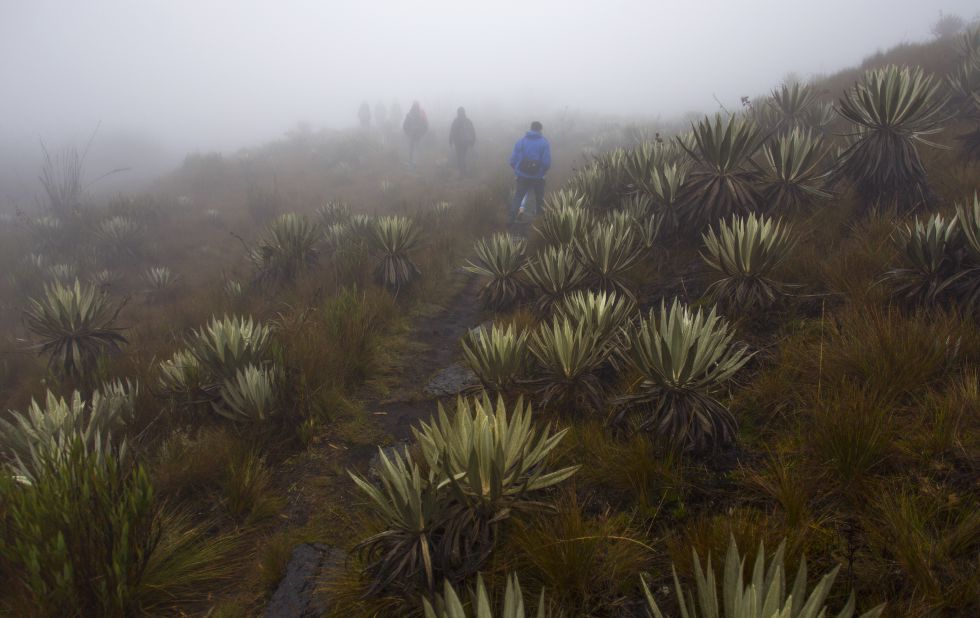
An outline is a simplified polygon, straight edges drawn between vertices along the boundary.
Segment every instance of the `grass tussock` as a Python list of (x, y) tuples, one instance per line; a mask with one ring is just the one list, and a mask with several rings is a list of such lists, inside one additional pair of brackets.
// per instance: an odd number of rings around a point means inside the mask
[(808, 435), (807, 448), (817, 465), (825, 474), (823, 482), (833, 490), (854, 499), (860, 499), (877, 471), (888, 465), (894, 456), (893, 445), (896, 429), (894, 403), (865, 388), (854, 385), (848, 385), (836, 390), (811, 410), (806, 428)]
[(563, 462), (575, 462), (588, 461), (593, 463), (582, 468), (576, 476), (576, 485), (586, 492), (598, 492), (621, 508), (634, 509), (639, 517), (652, 519), (662, 514), (676, 513), (683, 505), (690, 480), (685, 476), (685, 464), (679, 454), (669, 449), (658, 449), (644, 434), (619, 439), (604, 431), (600, 423), (591, 422), (573, 425), (563, 447), (561, 457)]
[(980, 589), (975, 577), (977, 565), (976, 549), (980, 540), (980, 513), (972, 501), (965, 503), (958, 494), (942, 490), (926, 492), (888, 483), (872, 494), (869, 512), (865, 516), (864, 526), (868, 533), (870, 550), (880, 562), (878, 567), (897, 576), (882, 579), (893, 594), (899, 589), (908, 588), (916, 592), (904, 610), (910, 615), (931, 615), (947, 613), (976, 603)]
[(924, 462), (949, 460), (962, 462), (978, 449), (980, 438), (980, 383), (975, 369), (967, 368), (961, 375), (953, 377), (943, 388), (930, 390), (916, 407), (921, 413), (913, 417), (915, 430), (906, 435), (904, 445), (909, 455), (919, 458)]
[(609, 613), (623, 612), (629, 605), (638, 585), (637, 574), (650, 568), (657, 563), (659, 556), (645, 531), (633, 523), (628, 516), (609, 512), (587, 515), (588, 505), (578, 503), (574, 497), (568, 497), (558, 505), (558, 514), (535, 518), (518, 529), (510, 542), (521, 558), (509, 568), (517, 567), (522, 576), (522, 583), (531, 593), (543, 587), (558, 610), (568, 615), (592, 615), (598, 612)]
[(954, 375), (958, 367), (973, 362), (978, 350), (976, 334), (969, 320), (954, 313), (928, 312), (908, 313), (896, 308), (844, 309), (790, 325), (778, 348), (735, 399), (735, 411), (752, 416), (756, 422), (785, 424), (798, 416), (801, 409), (814, 406), (849, 384), (861, 384), (869, 395), (888, 405), (905, 405), (929, 389)]

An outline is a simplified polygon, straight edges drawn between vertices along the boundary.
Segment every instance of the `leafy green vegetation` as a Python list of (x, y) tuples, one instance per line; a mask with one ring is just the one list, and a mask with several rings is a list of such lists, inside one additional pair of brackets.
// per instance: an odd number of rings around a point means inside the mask
[[(428, 599), (423, 599), (423, 606), (425, 618), (466, 618), (471, 615), (482, 617), (497, 615), (501, 618), (529, 618), (533, 614), (525, 611), (523, 594), (517, 576), (508, 576), (502, 607), (500, 613), (494, 613), (482, 577), (478, 575), (476, 584), (475, 599), (475, 607), (472, 614), (467, 613), (454, 588), (446, 581), (443, 595), (435, 598), (434, 606)], [(533, 616), (543, 618), (547, 617), (544, 593), (543, 590), (537, 604), (537, 611)]]
[(751, 214), (744, 218), (735, 217), (729, 222), (720, 222), (717, 233), (713, 227), (702, 236), (707, 252), (702, 256), (709, 266), (723, 276), (712, 284), (706, 294), (715, 301), (738, 312), (745, 312), (757, 309), (765, 309), (772, 305), (783, 292), (782, 286), (772, 278), (774, 273), (786, 259), (796, 243), (792, 229), (778, 220)]
[(110, 298), (93, 287), (81, 284), (76, 278), (73, 284), (65, 285), (59, 282), (45, 286), (44, 295), (39, 299), (30, 299), (28, 308), (25, 313), (25, 321), (28, 328), (40, 341), (38, 346), (41, 352), (49, 355), (49, 365), (66, 377), (86, 378), (91, 374), (100, 355), (110, 350), (118, 350), (127, 340), (114, 324), (121, 307), (113, 308)]
[(833, 196), (825, 188), (828, 172), (824, 167), (825, 154), (822, 139), (809, 131), (795, 128), (789, 132), (774, 138), (763, 147), (764, 166), (766, 177), (763, 192), (763, 198), (767, 208), (777, 212), (782, 212), (828, 199)]
[(751, 159), (762, 146), (764, 141), (763, 131), (751, 119), (735, 116), (724, 119), (720, 113), (712, 119), (706, 117), (693, 126), (693, 144), (689, 146), (682, 141), (678, 141), (688, 153), (694, 164), (687, 176), (686, 195), (684, 203), (684, 219), (686, 223), (695, 227), (701, 227), (722, 218), (735, 214), (745, 214), (756, 210), (762, 206), (762, 198), (759, 189), (759, 174), (751, 164)]
[(419, 244), (419, 232), (412, 220), (404, 217), (382, 217), (375, 222), (373, 231), (376, 250), (380, 252), (381, 258), (375, 272), (376, 279), (386, 287), (397, 292), (403, 287), (408, 285), (421, 274), (418, 268), (409, 255)]
[[(0, 429), (3, 433), (0, 439), (0, 450), (13, 461), (13, 467), (22, 478), (31, 479), (35, 477), (46, 458), (71, 447), (71, 441), (77, 438), (82, 444), (98, 453), (113, 430), (121, 429), (133, 416), (138, 387), (127, 383), (115, 382), (92, 394), (91, 401), (83, 401), (80, 392), (74, 391), (69, 399), (60, 398), (50, 391), (46, 393), (45, 406), (34, 400), (25, 412), (11, 411), (11, 422), (0, 418)], [(117, 454), (122, 456), (124, 451)]]
[(520, 380), (526, 377), (529, 361), (529, 354), (527, 344), (529, 334), (525, 331), (515, 331), (513, 326), (499, 327), (494, 323), (489, 330), (482, 327), (470, 331), (462, 341), (463, 355), (470, 367), (476, 374), (484, 388), (490, 392), (505, 393), (511, 392)]
[(590, 216), (585, 206), (585, 196), (567, 189), (563, 189), (551, 195), (546, 202), (544, 211), (536, 227), (541, 236), (551, 245), (559, 246), (571, 244), (580, 237), (589, 223)]
[[(0, 613), (21, 616), (260, 615), (299, 544), (326, 544), (347, 557), (326, 563), (315, 586), (333, 616), (529, 616), (768, 615), (975, 615), (980, 609), (976, 577), (980, 527), (975, 469), (980, 451), (980, 335), (980, 202), (977, 197), (978, 29), (960, 37), (910, 45), (866, 59), (861, 67), (801, 85), (792, 77), (770, 94), (693, 123), (658, 119), (627, 124), (577, 113), (546, 123), (557, 154), (538, 219), (504, 229), (508, 188), (481, 158), (476, 176), (448, 182), (441, 162), (403, 170), (394, 141), (373, 131), (298, 133), (243, 155), (192, 155), (149, 196), (121, 196), (106, 202), (79, 193), (78, 178), (47, 171), (51, 210), (0, 221), (0, 577)], [(490, 154), (512, 136), (488, 123), (480, 141)]]
[(257, 279), (263, 283), (291, 283), (299, 273), (311, 267), (318, 257), (319, 252), (317, 248), (321, 234), (318, 225), (304, 217), (289, 213), (280, 216), (268, 225), (265, 236), (256, 248), (252, 249), (249, 256), (255, 267)]
[(370, 500), (370, 508), (380, 519), (384, 530), (360, 542), (356, 549), (366, 557), (373, 580), (369, 590), (379, 592), (390, 587), (435, 589), (436, 576), (457, 578), (475, 572), (486, 561), (497, 542), (502, 523), (524, 510), (543, 506), (532, 498), (539, 492), (569, 478), (577, 468), (546, 471), (542, 466), (565, 432), (552, 433), (547, 429), (539, 430), (532, 424), (530, 407), (519, 400), (509, 411), (501, 398), (494, 405), (487, 395), (470, 400), (458, 399), (452, 420), (441, 406), (436, 417), (412, 431), (429, 470), (425, 474), (409, 454), (379, 452), (381, 489), (352, 471), (349, 475)]
[(630, 221), (620, 218), (607, 224), (600, 224), (595, 227), (575, 245), (587, 270), (590, 287), (632, 295), (625, 278), (630, 269), (635, 265), (642, 255), (643, 245), (635, 233)]
[(867, 203), (895, 203), (910, 205), (923, 201), (931, 201), (935, 198), (928, 183), (917, 145), (934, 146), (927, 138), (939, 132), (946, 117), (945, 110), (946, 96), (939, 94), (939, 83), (918, 68), (892, 66), (867, 72), (863, 80), (845, 93), (839, 104), (839, 113), (854, 126), (851, 142), (840, 158), (838, 165), (839, 173), (854, 182), (858, 192)]
[(506, 234), (497, 234), (481, 240), (474, 245), (474, 249), (478, 263), (468, 262), (465, 267), (467, 271), (489, 279), (480, 292), (480, 296), (485, 306), (496, 310), (511, 308), (524, 294), (526, 285), (521, 276), (526, 261), (525, 250), (525, 242)]
[[(719, 598), (715, 575), (709, 555), (706, 576), (702, 568), (698, 554), (694, 552), (695, 576), (698, 594), (696, 603), (692, 594), (685, 595), (675, 571), (674, 579), (677, 598), (681, 600), (682, 615), (701, 615), (711, 617), (755, 616), (759, 617), (784, 616), (795, 618), (813, 618), (824, 615), (828, 611), (824, 604), (839, 570), (839, 565), (823, 577), (814, 589), (807, 595), (807, 572), (804, 558), (791, 587), (787, 587), (784, 559), (785, 543), (781, 544), (771, 558), (767, 569), (765, 562), (765, 547), (760, 543), (750, 578), (744, 578), (745, 559), (741, 557), (734, 538), (732, 538), (723, 569), (722, 594)], [(855, 614), (855, 599), (853, 593), (844, 608), (836, 615), (840, 618), (852, 618)], [(644, 591), (655, 618), (664, 617), (645, 582)], [(876, 618), (881, 615), (884, 605), (861, 614), (860, 618)]]
[(544, 406), (552, 405), (581, 409), (601, 410), (606, 393), (598, 372), (610, 352), (597, 326), (584, 320), (574, 323), (569, 317), (556, 317), (549, 323), (542, 324), (530, 337), (530, 350), (537, 361), (533, 380), (538, 398)]
[(588, 274), (571, 246), (549, 247), (534, 257), (530, 259), (526, 267), (526, 272), (529, 279), (534, 284), (539, 295), (536, 305), (539, 312), (546, 313), (554, 304), (563, 300), (566, 295), (580, 287)]
[(663, 304), (658, 312), (651, 311), (628, 336), (629, 345), (624, 354), (631, 367), (642, 377), (634, 386), (634, 392), (624, 397), (624, 417), (627, 410), (643, 410), (637, 428), (653, 428), (672, 442), (691, 449), (700, 449), (733, 443), (735, 436), (735, 420), (727, 408), (714, 397), (718, 390), (742, 368), (751, 357), (744, 346), (733, 344), (734, 334), (724, 319), (716, 315), (714, 308), (706, 314), (700, 309), (693, 311), (676, 301), (670, 307)]

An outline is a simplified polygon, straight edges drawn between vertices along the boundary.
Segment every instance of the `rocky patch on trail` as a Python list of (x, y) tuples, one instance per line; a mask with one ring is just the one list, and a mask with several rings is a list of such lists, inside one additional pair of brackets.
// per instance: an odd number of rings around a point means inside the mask
[(439, 371), (435, 375), (425, 387), (423, 393), (427, 396), (434, 398), (441, 398), (455, 395), (469, 387), (479, 385), (479, 380), (473, 371), (463, 363), (457, 362)]
[(266, 608), (265, 618), (316, 618), (323, 615), (329, 608), (325, 600), (316, 595), (316, 589), (323, 573), (343, 565), (346, 556), (343, 551), (323, 544), (315, 543), (300, 545), (294, 549), (283, 578)]

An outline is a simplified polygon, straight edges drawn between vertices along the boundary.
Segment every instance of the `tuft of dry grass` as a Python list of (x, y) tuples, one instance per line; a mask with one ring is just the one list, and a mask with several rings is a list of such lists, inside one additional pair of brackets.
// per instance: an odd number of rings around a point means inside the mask
[(182, 606), (207, 606), (214, 595), (225, 593), (234, 588), (247, 568), (251, 557), (246, 538), (238, 531), (215, 533), (210, 522), (195, 523), (189, 511), (164, 512), (159, 544), (150, 559), (142, 583), (142, 610), (172, 611)]
[(896, 308), (865, 308), (852, 307), (790, 325), (779, 346), (735, 398), (733, 409), (737, 415), (748, 415), (765, 433), (792, 425), (802, 409), (811, 408), (827, 397), (834, 397), (833, 390), (848, 382), (863, 384), (869, 395), (887, 404), (905, 405), (933, 386), (947, 379), (965, 363), (974, 362), (980, 348), (976, 332), (970, 321), (953, 313), (937, 312), (904, 313)]
[(658, 551), (646, 531), (639, 527), (627, 515), (611, 512), (587, 514), (591, 509), (571, 495), (566, 495), (558, 500), (558, 513), (553, 515), (543, 514), (519, 525), (499, 555), (509, 557), (501, 567), (520, 572), (522, 586), (531, 595), (542, 587), (547, 589), (549, 599), (559, 611), (569, 616), (622, 615), (637, 592), (639, 573), (654, 568), (666, 570)]
[(869, 497), (870, 511), (863, 520), (873, 559), (880, 562), (876, 566), (881, 576), (876, 582), (893, 598), (900, 596), (906, 597), (905, 615), (918, 616), (951, 615), (976, 615), (980, 610), (980, 583), (976, 576), (980, 563), (980, 510), (975, 499), (941, 489), (927, 493), (919, 489), (892, 483), (883, 485)]
[(264, 457), (253, 449), (233, 459), (227, 464), (221, 489), (223, 506), (232, 518), (248, 526), (266, 521), (276, 516), (282, 510), (283, 502), (272, 485), (272, 475)]
[(274, 486), (271, 472), (264, 455), (245, 438), (224, 427), (213, 427), (199, 431), (194, 437), (178, 432), (165, 441), (152, 459), (152, 472), (157, 489), (164, 498), (183, 503), (196, 502), (214, 508), (219, 508), (237, 524), (249, 527), (269, 520), (281, 510), (283, 503)]
[(756, 469), (746, 469), (742, 471), (743, 481), (748, 488), (763, 497), (765, 501), (774, 505), (771, 517), (779, 516), (788, 537), (798, 535), (815, 523), (812, 503), (814, 500), (815, 486), (805, 474), (795, 457), (796, 453), (791, 454), (778, 451), (769, 453), (763, 464)]
[(892, 239), (896, 224), (892, 217), (879, 214), (873, 214), (850, 225), (850, 233), (830, 252), (826, 246), (817, 245), (815, 250), (822, 253), (824, 258), (817, 261), (821, 285), (831, 296), (831, 300), (838, 302), (843, 301), (859, 307), (881, 306), (888, 298), (888, 288), (877, 284), (878, 279), (894, 262), (897, 251)]
[(194, 436), (179, 431), (163, 441), (156, 453), (150, 456), (150, 466), (155, 488), (160, 495), (169, 500), (183, 500), (206, 497), (220, 487), (231, 462), (242, 458), (248, 448), (229, 430), (223, 427), (213, 427), (200, 430)]
[(972, 346), (970, 340), (975, 338), (972, 325), (954, 314), (924, 312), (906, 315), (894, 309), (849, 312), (829, 324), (825, 334), (826, 342), (823, 349), (822, 363), (818, 367), (819, 385), (826, 384), (830, 386), (848, 379), (862, 382), (884, 400), (904, 400), (947, 376)]
[(689, 490), (689, 481), (685, 474), (685, 463), (678, 453), (656, 447), (646, 434), (638, 434), (621, 440), (613, 436), (598, 422), (587, 421), (573, 424), (559, 449), (562, 465), (585, 462), (592, 462), (581, 469), (572, 482), (580, 488), (610, 501), (625, 510), (633, 510), (640, 518), (656, 519), (661, 513), (669, 513), (681, 508)]
[(380, 373), (384, 365), (385, 356), (383, 335), (397, 322), (397, 309), (390, 296), (374, 288), (361, 291), (356, 288), (342, 288), (336, 296), (304, 310), (286, 310), (278, 319), (277, 339), (280, 343), (282, 360), (288, 374), (299, 381), (291, 385), (293, 397), (317, 397), (320, 393), (336, 389), (345, 390), (361, 385), (369, 378)]
[(864, 385), (845, 383), (832, 391), (809, 411), (801, 426), (807, 437), (806, 449), (816, 466), (822, 485), (850, 500), (860, 501), (877, 473), (896, 455), (893, 442), (896, 435), (895, 404)]
[(912, 430), (904, 436), (904, 445), (909, 456), (919, 459), (923, 466), (936, 465), (946, 458), (966, 463), (980, 451), (980, 379), (975, 368), (966, 368), (961, 375), (951, 378), (942, 388), (930, 390), (913, 409), (909, 425)]
[(325, 618), (348, 618), (352, 616), (403, 616), (407, 618), (421, 618), (421, 602), (416, 599), (393, 595), (366, 595), (371, 582), (359, 572), (364, 566), (353, 561), (348, 567), (327, 575), (317, 592), (325, 599), (329, 599), (329, 608)]

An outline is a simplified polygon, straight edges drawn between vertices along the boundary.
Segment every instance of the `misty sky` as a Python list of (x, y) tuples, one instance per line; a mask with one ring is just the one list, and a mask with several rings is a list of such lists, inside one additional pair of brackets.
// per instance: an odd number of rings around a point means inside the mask
[(0, 140), (83, 140), (101, 120), (103, 134), (132, 134), (180, 151), (236, 148), (276, 137), (302, 120), (316, 127), (352, 125), (359, 101), (398, 100), (404, 111), (415, 97), (429, 108), (454, 109), (456, 105), (489, 105), (531, 117), (564, 107), (620, 114), (666, 115), (714, 108), (713, 93), (728, 104), (742, 95), (765, 92), (791, 70), (805, 77), (855, 64), (874, 51), (904, 41), (925, 40), (941, 9), (971, 19), (978, 8), (975, 0), (603, 0), (599, 2), (494, 0), (485, 2), (418, 0), (305, 1), (111, 0), (0, 0)]

